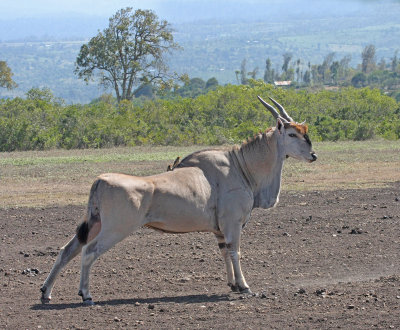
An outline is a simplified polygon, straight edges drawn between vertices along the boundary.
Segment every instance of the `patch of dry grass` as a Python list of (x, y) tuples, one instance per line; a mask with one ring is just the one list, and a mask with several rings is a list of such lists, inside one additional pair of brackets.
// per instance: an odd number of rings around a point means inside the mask
[(374, 187), (382, 187), (391, 182), (400, 181), (400, 141), (371, 140), (373, 141), (353, 142), (339, 142), (335, 143), (329, 142), (315, 144), (315, 149), (318, 155), (318, 161), (312, 164), (300, 163), (292, 160), (286, 161), (283, 177), (283, 189), (288, 190), (323, 190), (346, 189), (358, 189)]
[[(97, 175), (106, 172), (117, 172), (138, 175), (149, 175), (165, 171), (168, 164), (174, 160), (176, 156), (184, 156), (203, 147), (138, 147), (136, 148), (120, 148), (93, 150), (63, 150), (7, 153), (0, 153), (0, 208), (29, 206), (34, 207), (41, 207), (53, 205), (80, 205), (86, 203), (91, 185)], [(380, 140), (375, 141), (357, 142), (315, 143), (315, 149), (318, 154), (318, 161), (311, 164), (303, 163), (290, 159), (286, 162), (283, 177), (283, 190), (315, 190), (359, 188), (382, 186), (395, 181), (400, 181), (400, 141), (393, 142)]]

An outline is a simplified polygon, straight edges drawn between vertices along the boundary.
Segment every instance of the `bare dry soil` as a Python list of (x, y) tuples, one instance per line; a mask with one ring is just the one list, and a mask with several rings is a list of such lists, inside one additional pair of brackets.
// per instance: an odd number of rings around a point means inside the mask
[(207, 233), (176, 235), (163, 234), (146, 229), (134, 233), (99, 259), (92, 268), (91, 289), (96, 305), (92, 307), (82, 306), (78, 292), (80, 263), (79, 256), (69, 264), (56, 283), (51, 304), (41, 305), (39, 289), (51, 268), (59, 249), (72, 235), (84, 212), (84, 207), (72, 206), (37, 209), (31, 208), (0, 209), (1, 244), (0, 257), (0, 328), (31, 329), (172, 328), (248, 329), (273, 328), (344, 328), (349, 329), (400, 328), (400, 181), (386, 188), (282, 193), (280, 204), (273, 210), (254, 209), (250, 222), (242, 234), (242, 266), (245, 276), (255, 295), (244, 296), (230, 292), (225, 279), (225, 270), (214, 236)]

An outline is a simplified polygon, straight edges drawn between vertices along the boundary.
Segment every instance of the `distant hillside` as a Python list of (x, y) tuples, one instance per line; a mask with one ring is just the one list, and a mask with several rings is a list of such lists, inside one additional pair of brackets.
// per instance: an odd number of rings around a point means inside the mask
[[(266, 3), (255, 0), (246, 2), (210, 1), (201, 2), (169, 0), (169, 8), (160, 1), (152, 1), (158, 5), (156, 12), (160, 17), (168, 19), (174, 27), (176, 40), (185, 49), (172, 55), (169, 62), (172, 71), (188, 73), (190, 77), (200, 77), (204, 79), (216, 77), (220, 84), (236, 83), (235, 70), (239, 70), (242, 60), (246, 58), (248, 71), (258, 68), (258, 78), (262, 78), (266, 59), (270, 57), (274, 69), (281, 70), (283, 53), (288, 52), (293, 54), (292, 61), (301, 60), (302, 65), (321, 63), (328, 53), (335, 52), (335, 60), (339, 59), (346, 55), (351, 55), (352, 59), (350, 65), (354, 67), (361, 62), (361, 51), (366, 44), (375, 44), (377, 51), (377, 62), (383, 57), (388, 62), (400, 45), (400, 3), (396, 1), (348, 1), (340, 0), (323, 2), (294, 0), (286, 2), (274, 1)], [(69, 16), (60, 19), (54, 17), (0, 21), (0, 60), (6, 60), (14, 73), (14, 80), (19, 84), (19, 88), (11, 92), (0, 88), (0, 97), (22, 96), (32, 87), (48, 87), (58, 96), (69, 102), (87, 103), (104, 92), (94, 84), (88, 86), (77, 79), (73, 72), (75, 59), (82, 44), (97, 33), (97, 29), (103, 29), (108, 22), (108, 18), (79, 15)]]

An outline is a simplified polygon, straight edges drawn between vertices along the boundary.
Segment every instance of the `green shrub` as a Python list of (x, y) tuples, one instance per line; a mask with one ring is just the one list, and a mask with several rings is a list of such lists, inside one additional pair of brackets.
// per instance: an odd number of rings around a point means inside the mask
[(276, 124), (275, 120), (257, 99), (257, 94), (268, 100), (269, 95), (284, 105), (294, 120), (305, 121), (309, 124), (309, 135), (313, 141), (361, 140), (372, 138), (376, 136), (388, 139), (400, 139), (400, 105), (394, 98), (384, 95), (378, 90), (366, 88), (360, 89), (349, 87), (334, 91), (311, 91), (278, 88), (260, 81), (250, 80), (248, 86), (236, 85), (219, 86), (205, 95), (201, 95), (196, 98), (175, 97), (171, 99), (161, 99), (136, 102), (124, 101), (117, 105), (111, 97), (103, 97), (89, 104), (83, 105), (66, 105), (60, 100), (54, 98), (49, 90), (34, 89), (29, 92), (26, 99), (19, 98), (0, 100), (0, 151), (33, 150), (56, 148), (97, 148), (115, 146), (156, 145), (189, 145), (194, 144), (209, 145), (239, 143), (247, 137)]

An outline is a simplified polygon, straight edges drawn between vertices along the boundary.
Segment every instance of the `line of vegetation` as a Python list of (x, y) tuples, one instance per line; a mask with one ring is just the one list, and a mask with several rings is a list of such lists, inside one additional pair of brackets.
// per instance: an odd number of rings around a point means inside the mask
[(347, 87), (334, 92), (325, 90), (315, 92), (300, 90), (276, 88), (270, 84), (255, 80), (250, 80), (248, 85), (234, 85), (220, 86), (204, 95), (193, 98), (181, 98), (147, 100), (140, 104), (126, 100), (117, 103), (113, 98), (101, 98), (87, 105), (66, 105), (62, 100), (55, 98), (48, 89), (31, 89), (24, 98), (4, 99), (0, 101), (0, 151), (88, 148), (97, 148), (117, 146), (158, 145), (214, 145), (239, 142), (255, 133), (275, 124), (271, 116), (258, 101), (256, 96), (272, 96), (286, 107), (295, 120), (306, 120), (310, 127), (310, 136), (315, 141), (362, 140), (378, 137), (395, 140), (400, 138), (400, 107), (397, 101), (376, 89)]
[[(352, 86), (357, 88), (368, 87), (381, 89), (385, 94), (393, 97), (400, 102), (400, 62), (398, 56), (398, 49), (388, 63), (383, 57), (377, 64), (376, 55), (376, 47), (371, 44), (365, 46), (361, 54), (362, 62), (354, 68), (350, 67), (351, 55), (346, 55), (341, 60), (336, 60), (336, 53), (332, 52), (328, 53), (321, 64), (306, 63), (301, 59), (294, 60), (292, 53), (286, 52), (283, 55), (283, 63), (281, 69), (273, 69), (271, 58), (267, 58), (263, 78), (266, 83), (272, 83), (287, 82), (293, 88), (331, 88), (335, 88)], [(235, 71), (237, 83), (247, 85), (250, 78), (255, 79), (259, 72), (258, 66), (251, 71), (247, 69), (246, 59), (243, 59), (240, 70)]]

